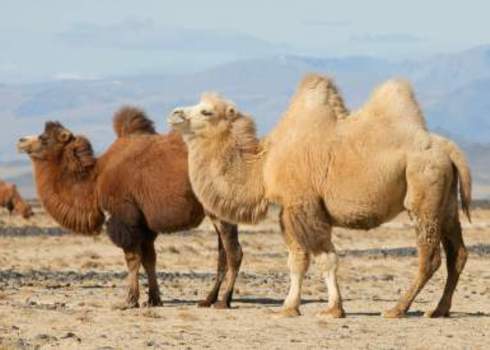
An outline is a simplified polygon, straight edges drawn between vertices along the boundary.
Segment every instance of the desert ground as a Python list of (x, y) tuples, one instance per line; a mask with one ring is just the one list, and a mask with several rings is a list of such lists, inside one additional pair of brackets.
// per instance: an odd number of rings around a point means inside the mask
[[(273, 312), (279, 309), (288, 289), (287, 253), (277, 223), (277, 214), (273, 209), (266, 221), (256, 226), (240, 226), (240, 239), (245, 253), (232, 310), (197, 309), (196, 302), (204, 297), (213, 282), (217, 252), (216, 236), (207, 220), (196, 230), (161, 236), (157, 240), (159, 283), (164, 303), (163, 307), (122, 310), (113, 307), (124, 299), (126, 291), (126, 268), (122, 252), (112, 244), (104, 233), (95, 237), (86, 237), (69, 233), (61, 229), (37, 205), (35, 218), (28, 220), (10, 216), (2, 210), (0, 216), (0, 349), (162, 349), (171, 348), (194, 349), (229, 349), (252, 348), (275, 349), (488, 349), (490, 342), (490, 206), (474, 208), (472, 225), (463, 219), (465, 241), (470, 250), (470, 256), (454, 297), (451, 318), (429, 319), (423, 317), (423, 312), (434, 307), (442, 292), (446, 274), (444, 264), (415, 301), (407, 318), (395, 320), (381, 318), (380, 312), (393, 305), (416, 271), (414, 232), (406, 214), (377, 229), (366, 232), (340, 229), (334, 230), (334, 241), (341, 256), (339, 274), (347, 315), (345, 319), (322, 319), (316, 315), (326, 304), (326, 288), (314, 263), (306, 278), (303, 295), (302, 316), (290, 319), (276, 319)], [(146, 299), (146, 277), (141, 274), (142, 294), (140, 302)]]

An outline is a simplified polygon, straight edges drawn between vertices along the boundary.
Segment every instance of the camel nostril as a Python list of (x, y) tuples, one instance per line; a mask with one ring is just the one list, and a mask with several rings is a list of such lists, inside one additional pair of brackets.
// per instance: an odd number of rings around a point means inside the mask
[(20, 143), (26, 142), (24, 141), (28, 140), (24, 137), (21, 138), (17, 141)]
[(181, 109), (177, 109), (175, 110), (174, 110), (172, 114), (175, 116), (183, 117), (183, 110)]

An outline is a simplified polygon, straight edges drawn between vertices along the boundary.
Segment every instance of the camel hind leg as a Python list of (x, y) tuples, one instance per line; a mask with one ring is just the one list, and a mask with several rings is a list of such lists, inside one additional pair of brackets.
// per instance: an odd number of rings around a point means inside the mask
[(406, 208), (414, 219), (416, 228), (416, 238), (418, 257), (418, 272), (407, 291), (401, 297), (395, 307), (384, 312), (384, 316), (388, 318), (398, 318), (403, 317), (418, 294), (440, 266), (441, 262), (440, 247), (443, 221), (443, 208), (446, 200), (451, 179), (444, 164), (426, 162), (422, 159), (418, 159), (407, 166), (407, 197), (405, 201)]
[(156, 272), (156, 253), (154, 243), (156, 236), (155, 232), (147, 231), (147, 234), (144, 238), (141, 243), (141, 248), (142, 264), (144, 268), (147, 275), (149, 288), (147, 306), (162, 306)]
[(449, 205), (449, 209), (448, 218), (443, 225), (442, 236), (442, 241), (446, 256), (447, 278), (443, 294), (437, 306), (434, 310), (430, 311), (425, 314), (426, 317), (449, 317), (453, 294), (459, 279), (460, 274), (464, 268), (467, 258), (468, 253), (463, 240), (462, 231), (458, 213), (457, 188), (456, 183), (454, 183), (453, 190), (451, 194), (451, 201)]

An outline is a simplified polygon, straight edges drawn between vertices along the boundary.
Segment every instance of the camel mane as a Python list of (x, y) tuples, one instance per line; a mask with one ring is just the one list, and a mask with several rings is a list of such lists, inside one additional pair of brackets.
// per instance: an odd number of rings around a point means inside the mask
[(67, 174), (74, 175), (82, 178), (88, 175), (91, 169), (93, 169), (96, 163), (96, 158), (95, 158), (92, 146), (89, 140), (83, 136), (77, 136), (64, 148), (62, 164)]
[(256, 125), (254, 121), (250, 116), (239, 113), (236, 119), (233, 121), (231, 129), (231, 136), (234, 142), (239, 148), (241, 152), (244, 156), (249, 157), (255, 158), (260, 154), (263, 149), (257, 136)]
[(154, 122), (148, 118), (143, 110), (136, 107), (130, 106), (123, 106), (116, 112), (113, 118), (113, 128), (117, 136), (117, 137), (121, 137), (138, 134), (157, 134), (154, 126)]

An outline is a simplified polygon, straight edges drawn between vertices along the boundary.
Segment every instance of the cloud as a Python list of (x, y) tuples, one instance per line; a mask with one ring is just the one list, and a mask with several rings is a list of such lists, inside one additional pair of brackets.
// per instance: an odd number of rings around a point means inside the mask
[(302, 24), (306, 26), (317, 27), (345, 27), (350, 25), (350, 22), (346, 20), (317, 20), (313, 19), (311, 20), (305, 20), (301, 22)]
[(354, 35), (350, 37), (350, 42), (377, 44), (375, 43), (384, 44), (403, 44), (418, 43), (424, 41), (425, 39), (421, 37), (414, 35), (406, 33), (377, 33), (375, 34), (370, 34)]
[(100, 80), (100, 78), (94, 75), (85, 75), (77, 73), (73, 73), (61, 72), (56, 74), (55, 74), (53, 78), (55, 80), (66, 80), (87, 81), (91, 81)]
[(188, 28), (166, 27), (157, 26), (151, 19), (127, 19), (117, 23), (105, 25), (87, 24), (78, 24), (68, 30), (57, 35), (58, 39), (71, 46), (80, 47), (113, 48), (119, 49), (142, 50), (197, 51), (243, 53), (268, 53), (281, 50), (281, 46), (270, 43), (254, 36), (233, 31), (225, 30), (194, 29)]

